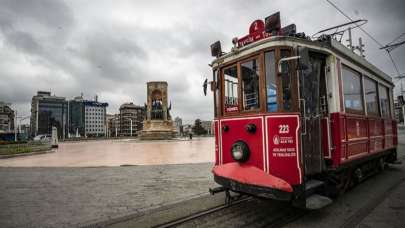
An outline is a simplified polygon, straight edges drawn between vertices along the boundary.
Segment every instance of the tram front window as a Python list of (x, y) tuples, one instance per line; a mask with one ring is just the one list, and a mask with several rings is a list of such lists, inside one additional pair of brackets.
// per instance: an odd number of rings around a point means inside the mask
[[(292, 107), (292, 81), (291, 72), (290, 72), (285, 75), (282, 75), (282, 90), (283, 110), (286, 111), (291, 111)], [(290, 51), (288, 50), (282, 49), (281, 52), (281, 58), (285, 58), (290, 56)], [(289, 71), (291, 70), (290, 68)]]
[(259, 68), (257, 59), (253, 59), (248, 61), (241, 64), (241, 71), (242, 86), (243, 110), (254, 110), (259, 108)]
[(277, 93), (276, 72), (275, 57), (275, 53), (274, 51), (270, 51), (265, 53), (265, 75), (266, 79), (267, 107), (267, 111), (270, 112), (276, 112), (277, 110)]
[(224, 69), (224, 89), (225, 87), (224, 94), (224, 105), (225, 111), (226, 113), (237, 112), (239, 111), (238, 95), (239, 83), (238, 84), (237, 67), (235, 66), (231, 66), (231, 67)]

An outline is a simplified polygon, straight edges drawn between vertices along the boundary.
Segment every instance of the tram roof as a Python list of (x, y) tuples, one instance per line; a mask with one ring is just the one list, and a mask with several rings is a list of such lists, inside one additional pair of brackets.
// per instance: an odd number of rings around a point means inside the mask
[(333, 39), (322, 41), (314, 41), (306, 39), (288, 36), (273, 36), (255, 42), (239, 48), (234, 48), (229, 52), (219, 57), (212, 61), (212, 64), (214, 67), (220, 65), (225, 62), (228, 62), (243, 56), (244, 54), (248, 54), (268, 47), (277, 46), (291, 46), (298, 45), (305, 46), (309, 48), (329, 54), (333, 54), (338, 56), (342, 58), (348, 59), (359, 65), (370, 72), (393, 85), (392, 81), (392, 77), (382, 71), (368, 61), (363, 57), (359, 56), (343, 45), (339, 42)]

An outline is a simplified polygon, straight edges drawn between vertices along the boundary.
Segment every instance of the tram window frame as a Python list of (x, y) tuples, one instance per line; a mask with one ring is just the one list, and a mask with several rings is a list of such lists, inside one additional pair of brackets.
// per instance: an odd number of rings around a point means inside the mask
[[(239, 87), (240, 95), (239, 99), (240, 107), (240, 111), (243, 113), (253, 112), (257, 112), (261, 110), (262, 95), (261, 91), (262, 85), (262, 74), (263, 68), (261, 62), (260, 54), (259, 53), (255, 55), (238, 61), (237, 63), (238, 67)], [(252, 109), (249, 109), (245, 110), (245, 106), (244, 102), (245, 102), (244, 96), (243, 85), (243, 78), (242, 73), (243, 75), (242, 65), (251, 61), (256, 61), (257, 69), (258, 67), (257, 74), (257, 84), (258, 82), (257, 89), (257, 107)]]
[[(221, 103), (222, 109), (221, 107), (224, 116), (229, 116), (236, 115), (240, 114), (241, 108), (240, 95), (241, 97), (240, 88), (240, 82), (239, 67), (239, 63), (237, 62), (233, 62), (235, 63), (226, 66), (221, 69), (221, 86), (222, 90), (221, 95)], [(237, 101), (238, 103), (236, 107), (238, 107), (238, 109), (237, 111), (229, 112), (226, 111), (226, 96), (227, 90), (226, 92), (225, 77), (225, 71), (228, 69), (232, 68), (235, 67), (236, 69), (237, 88), (236, 89)]]
[[(278, 112), (280, 107), (279, 103), (278, 94), (279, 94), (278, 89), (278, 79), (277, 60), (277, 56), (276, 49), (271, 49), (264, 51), (264, 70), (263, 68), (265, 83), (265, 98), (264, 96), (265, 102), (265, 110), (268, 112)], [(274, 93), (275, 99), (275, 110), (271, 109), (272, 103), (270, 102), (269, 104), (269, 95), (268, 84), (271, 79), (274, 79), (275, 90), (274, 88), (275, 94)], [(272, 66), (269, 66), (268, 62), (269, 63), (271, 59), (267, 59), (268, 54), (270, 55), (271, 52), (273, 56), (272, 59), (273, 62), (270, 64), (274, 65), (274, 69), (271, 69)], [(267, 75), (270, 74), (272, 75)]]
[[(285, 108), (284, 95), (284, 81), (287, 76), (278, 71), (278, 67), (276, 67), (277, 75), (277, 92), (278, 112), (299, 112), (298, 97), (298, 77), (296, 69), (296, 61), (288, 61), (289, 67), (288, 76), (290, 80), (290, 108), (288, 109)], [(280, 59), (293, 56), (295, 52), (292, 47), (288, 46), (278, 46), (276, 50), (276, 60), (277, 66)], [(285, 56), (283, 56), (282, 53), (284, 51), (290, 52)]]
[(213, 92), (214, 100), (214, 117), (220, 117), (221, 115), (221, 96), (220, 89), (219, 89), (221, 85), (220, 74), (220, 69), (216, 68), (213, 71), (213, 78), (214, 84), (210, 84), (213, 85), (215, 85), (215, 88), (210, 88), (214, 90)]
[[(364, 94), (363, 90), (364, 91), (362, 80), (362, 74), (348, 66), (344, 64), (343, 63), (341, 69), (342, 79), (343, 97), (343, 101), (346, 114), (347, 113), (357, 114), (364, 115), (365, 113)], [(359, 100), (361, 104), (361, 109), (357, 109), (350, 107), (348, 107), (346, 101), (347, 97), (345, 89), (347, 88), (344, 86), (348, 84), (344, 84), (349, 82), (349, 81), (345, 74), (345, 71), (350, 72), (354, 75), (357, 76), (358, 80), (359, 89), (360, 89), (356, 95), (360, 95)]]
[[(369, 77), (365, 75), (363, 75), (363, 81), (364, 95), (365, 107), (367, 111), (367, 115), (376, 117), (380, 116), (380, 112), (379, 95), (378, 82)], [(370, 84), (374, 85), (375, 93), (375, 98), (374, 102), (376, 105), (376, 111), (370, 111), (368, 105), (369, 102), (368, 102), (367, 98), (368, 94), (366, 94), (368, 89), (366, 85), (367, 82), (366, 81), (370, 82)]]
[[(380, 109), (380, 114), (381, 118), (385, 119), (386, 118), (391, 118), (391, 105), (389, 89), (388, 87), (379, 83), (378, 86), (378, 92), (379, 96), (378, 97)], [(383, 107), (381, 97), (382, 97), (381, 88), (383, 92), (384, 90), (386, 94), (387, 106), (387, 108), (386, 112), (383, 112)]]

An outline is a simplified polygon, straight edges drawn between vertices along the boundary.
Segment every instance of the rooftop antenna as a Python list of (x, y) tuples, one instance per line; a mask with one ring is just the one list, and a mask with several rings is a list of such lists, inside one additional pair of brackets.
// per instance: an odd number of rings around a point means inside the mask
[(318, 38), (323, 35), (328, 35), (332, 37), (336, 40), (340, 42), (341, 42), (342, 38), (346, 30), (357, 28), (367, 23), (368, 21), (364, 19), (360, 19), (358, 20), (357, 20), (346, 23), (341, 24), (331, 27), (318, 31), (318, 32), (311, 36), (311, 38)]
[(359, 41), (359, 45), (353, 48), (359, 51), (360, 55), (360, 56), (365, 57), (364, 52), (364, 46), (366, 46), (362, 43), (362, 39), (360, 36)]
[(352, 43), (352, 36), (351, 29), (350, 27), (347, 29), (348, 33), (348, 39), (345, 41), (348, 41), (348, 48), (352, 50), (353, 51), (354, 51), (354, 47)]
[(364, 45), (361, 38), (359, 38), (359, 43), (358, 47), (353, 45), (352, 34), (352, 30), (356, 28), (358, 28), (367, 23), (368, 21), (364, 19), (360, 19), (358, 20), (357, 20), (338, 25), (325, 29), (322, 30), (312, 35), (312, 38), (316, 38), (318, 39), (325, 36), (329, 36), (338, 41), (341, 42), (345, 32), (347, 31), (348, 33), (348, 39), (346, 40), (348, 43), (347, 47), (354, 52), (356, 50), (360, 51), (360, 55), (364, 57)]

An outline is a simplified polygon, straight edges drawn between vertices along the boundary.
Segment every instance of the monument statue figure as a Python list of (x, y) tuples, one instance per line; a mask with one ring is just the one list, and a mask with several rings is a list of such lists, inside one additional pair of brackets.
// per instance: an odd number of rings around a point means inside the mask
[(156, 82), (147, 82), (147, 101), (145, 104), (145, 108), (146, 112), (145, 119), (143, 125), (143, 129), (141, 133), (140, 138), (144, 140), (161, 139), (169, 139), (173, 138), (176, 134), (176, 130), (171, 119), (170, 113), (171, 107), (171, 102), (168, 108), (168, 86), (167, 82), (161, 81)]

